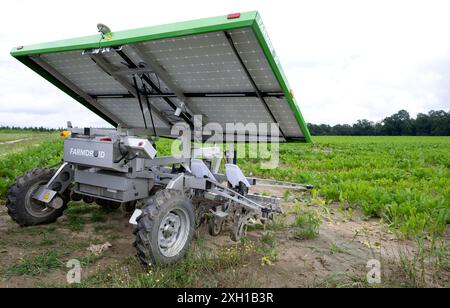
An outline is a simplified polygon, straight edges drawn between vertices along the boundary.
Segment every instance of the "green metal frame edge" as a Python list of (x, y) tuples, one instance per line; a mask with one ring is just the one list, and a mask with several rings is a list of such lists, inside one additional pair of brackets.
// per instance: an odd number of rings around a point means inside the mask
[(306, 143), (313, 143), (313, 140), (306, 123), (303, 117), (299, 107), (295, 99), (292, 95), (290, 87), (281, 65), (272, 46), (270, 39), (266, 33), (266, 29), (258, 12), (257, 16), (254, 23), (253, 22), (252, 28), (263, 51), (280, 85), (292, 111), (301, 129), (305, 139)]
[(194, 20), (135, 29), (112, 32), (112, 39), (102, 39), (101, 34), (62, 40), (32, 45), (13, 48), (10, 54), (15, 57), (35, 54), (48, 53), (85, 49), (116, 46), (120, 45), (161, 39), (165, 39), (188, 35), (200, 34), (217, 31), (221, 31), (252, 26), (258, 14), (256, 11), (242, 13), (240, 18), (236, 19), (227, 19), (227, 16), (221, 16)]

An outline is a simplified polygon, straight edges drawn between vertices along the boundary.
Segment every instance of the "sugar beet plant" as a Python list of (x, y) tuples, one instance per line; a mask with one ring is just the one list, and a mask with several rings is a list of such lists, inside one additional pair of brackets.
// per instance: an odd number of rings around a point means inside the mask
[(313, 184), (316, 188), (316, 192), (328, 202), (338, 202), (342, 205), (361, 208), (367, 217), (381, 217), (395, 230), (406, 236), (421, 234), (438, 234), (443, 232), (450, 220), (450, 137), (315, 137), (315, 145), (297, 144), (281, 144), (280, 149), (280, 165), (274, 170), (264, 170), (258, 167), (257, 161), (243, 159), (239, 162), (245, 171), (258, 176), (303, 183)]
[[(63, 152), (63, 143), (61, 138), (56, 137), (56, 133), (55, 136), (51, 136), (46, 140), (36, 144), (31, 144), (19, 152), (14, 152), (10, 154), (0, 157), (0, 197), (4, 199), (8, 187), (14, 182), (15, 178), (21, 175), (28, 170), (38, 167), (46, 167), (54, 165), (61, 161)], [(19, 144), (13, 144), (10, 146), (16, 146)]]

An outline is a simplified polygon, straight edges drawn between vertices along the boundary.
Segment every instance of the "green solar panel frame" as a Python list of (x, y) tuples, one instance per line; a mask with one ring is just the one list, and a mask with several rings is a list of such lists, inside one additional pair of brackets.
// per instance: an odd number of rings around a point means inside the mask
[(312, 138), (290, 87), (268, 36), (261, 18), (258, 12), (247, 12), (241, 14), (239, 18), (230, 19), (226, 16), (222, 16), (204, 19), (183, 22), (123, 31), (113, 32), (111, 38), (102, 38), (101, 34), (47, 43), (16, 47), (11, 51), (11, 55), (36, 72), (76, 100), (114, 126), (118, 124), (100, 109), (95, 107), (78, 94), (64, 84), (63, 82), (33, 61), (30, 56), (60, 52), (119, 46), (136, 43), (181, 37), (191, 35), (210, 33), (214, 32), (248, 28), (252, 29), (261, 48), (286, 99), (298, 125), (303, 135), (300, 141), (312, 142)]

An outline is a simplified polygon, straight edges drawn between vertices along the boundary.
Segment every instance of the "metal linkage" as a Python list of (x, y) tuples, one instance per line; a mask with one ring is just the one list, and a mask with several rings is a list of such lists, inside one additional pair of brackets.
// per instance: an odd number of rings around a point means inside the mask
[[(127, 78), (122, 75), (115, 75), (114, 73), (117, 69), (103, 58), (100, 54), (96, 54), (89, 55), (94, 62), (106, 73), (110, 75), (127, 90), (131, 94), (133, 98), (138, 98), (140, 94), (133, 85), (128, 82)], [(172, 123), (169, 119), (162, 114), (161, 112), (154, 110), (155, 114), (157, 114), (158, 118), (166, 125), (170, 127)]]
[[(126, 62), (129, 67), (133, 69), (138, 68), (138, 66), (125, 54), (123, 50), (115, 50), (118, 55)], [(163, 94), (163, 93), (156, 85), (146, 74), (142, 75), (142, 79), (150, 86), (151, 90), (155, 92), (157, 94)], [(180, 115), (181, 118), (185, 121), (193, 128), (193, 124), (191, 120), (192, 116), (191, 115), (184, 112), (183, 111)], [(163, 97), (163, 98), (168, 105), (175, 111), (179, 106), (178, 106), (172, 102), (169, 98), (165, 97)]]
[(175, 96), (180, 100), (196, 115), (201, 115), (206, 119), (206, 115), (203, 114), (192, 104), (190, 102), (183, 92), (172, 80), (172, 79), (166, 71), (151, 54), (143, 50), (141, 46), (135, 44), (129, 46), (140, 58), (154, 70), (154, 72), (164, 83), (167, 86), (173, 91)]
[(251, 199), (246, 197), (239, 193), (223, 185), (212, 181), (208, 179), (205, 180), (211, 183), (212, 187), (209, 191), (210, 193), (215, 194), (223, 198), (236, 202), (240, 204), (246, 208), (253, 211), (268, 212), (281, 212), (278, 208), (274, 210), (274, 209), (261, 205)]
[(255, 186), (266, 187), (281, 188), (285, 189), (296, 190), (304, 190), (304, 191), (313, 189), (313, 186), (308, 184), (302, 184), (287, 182), (278, 181), (272, 180), (255, 178), (257, 185)]

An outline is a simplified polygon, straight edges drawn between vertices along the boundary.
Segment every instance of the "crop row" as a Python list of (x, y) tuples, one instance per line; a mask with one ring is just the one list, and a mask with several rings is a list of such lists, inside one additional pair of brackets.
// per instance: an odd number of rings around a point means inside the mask
[(450, 221), (450, 138), (419, 137), (316, 137), (316, 145), (286, 144), (280, 146), (280, 165), (274, 170), (265, 170), (258, 166), (258, 161), (243, 159), (239, 161), (247, 173), (252, 173), (259, 176), (301, 183), (313, 184), (317, 193), (328, 203), (337, 202), (344, 207), (360, 207), (367, 217), (379, 217), (406, 236), (422, 234), (442, 233)]
[(35, 144), (29, 145), (26, 149), (6, 155), (0, 159), (0, 197), (4, 198), (8, 188), (14, 181), (16, 177), (20, 176), (28, 170), (33, 168), (40, 167), (52, 166), (58, 163), (62, 158), (62, 153), (63, 145), (62, 141), (48, 135), (48, 140)]

